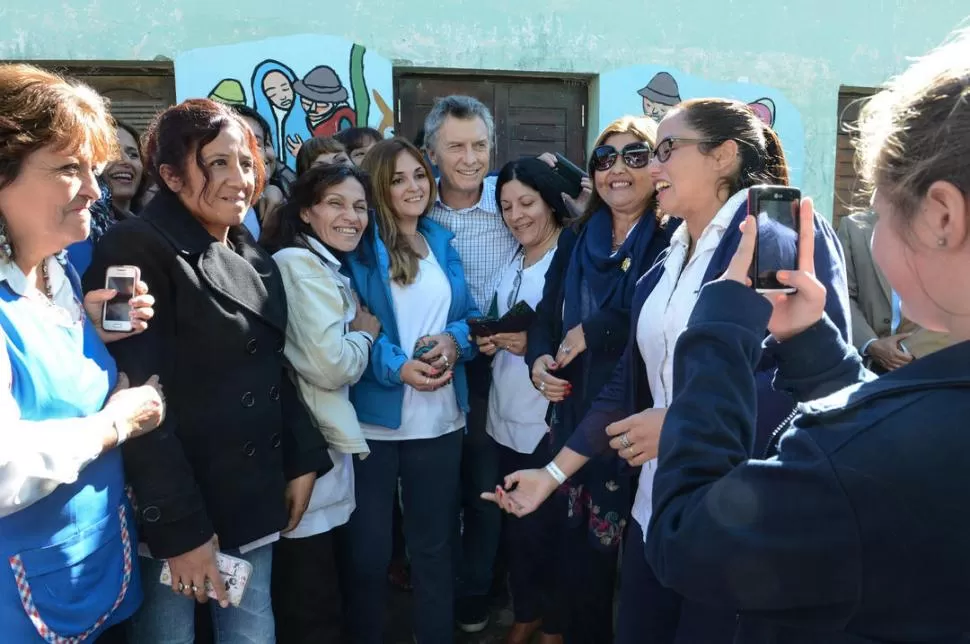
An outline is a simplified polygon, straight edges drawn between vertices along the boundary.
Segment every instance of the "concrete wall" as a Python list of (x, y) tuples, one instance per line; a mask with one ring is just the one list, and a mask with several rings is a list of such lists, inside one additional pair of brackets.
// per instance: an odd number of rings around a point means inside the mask
[(0, 59), (114, 59), (149, 60), (159, 56), (171, 58), (188, 49), (298, 33), (326, 33), (364, 44), (400, 65), (597, 74), (635, 64), (669, 65), (685, 73), (715, 81), (736, 81), (740, 78), (781, 91), (801, 113), (805, 135), (804, 191), (815, 195), (823, 211), (832, 202), (838, 86), (875, 86), (905, 66), (907, 58), (929, 50), (970, 13), (967, 0), (788, 0), (777, 5), (749, 0), (669, 0), (664, 3), (624, 0), (599, 3), (570, 0), (352, 0), (346, 2), (278, 0), (161, 0), (6, 0), (0, 8)]

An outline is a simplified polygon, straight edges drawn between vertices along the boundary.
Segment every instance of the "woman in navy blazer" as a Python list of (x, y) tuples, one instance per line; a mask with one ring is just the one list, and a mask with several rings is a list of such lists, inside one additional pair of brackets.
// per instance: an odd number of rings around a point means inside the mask
[[(664, 411), (675, 393), (670, 367), (674, 345), (701, 286), (722, 274), (740, 239), (738, 226), (747, 213), (747, 188), (758, 183), (788, 184), (788, 169), (777, 136), (741, 102), (718, 99), (702, 99), (684, 102), (661, 122), (651, 174), (657, 186), (660, 208), (683, 215), (684, 221), (674, 233), (669, 251), (639, 282), (631, 310), (629, 342), (610, 382), (601, 390), (585, 418), (549, 468), (512, 474), (505, 484), (520, 483), (512, 494), (500, 493), (504, 508), (517, 514), (528, 512), (547, 495), (558, 469), (570, 476), (590, 458), (612, 447), (633, 467), (643, 466), (622, 564), (620, 603), (616, 644), (646, 641), (653, 643), (727, 644), (733, 640), (735, 613), (717, 610), (689, 601), (660, 585), (645, 560), (643, 537), (650, 515), (656, 443)], [(847, 293), (842, 253), (831, 227), (820, 217), (815, 217), (816, 258), (821, 278), (829, 287), (828, 309), (847, 339)], [(790, 397), (773, 392), (769, 383), (775, 365), (767, 360), (759, 368), (758, 414), (765, 438), (795, 405)], [(763, 233), (761, 259), (771, 266), (792, 266), (796, 249), (787, 237), (770, 234), (771, 221), (759, 221)]]
[(435, 200), (435, 185), (431, 180), (431, 169), (419, 150), (402, 138), (379, 142), (368, 152), (362, 167), (372, 178), (378, 227), (348, 260), (353, 284), (363, 304), (380, 320), (382, 330), (371, 350), (369, 367), (350, 393), (371, 454), (354, 462), (357, 507), (348, 524), (348, 555), (347, 612), (350, 641), (360, 644), (382, 643), (388, 567), (391, 559), (393, 507), (401, 480), (404, 533), (412, 567), (414, 625), (417, 642), (433, 644), (453, 641), (453, 570), (451, 548), (457, 510), (462, 437), (468, 405), (468, 390), (464, 364), (476, 355), (477, 347), (469, 341), (468, 319), (481, 316), (468, 289), (460, 259), (451, 244), (452, 233), (425, 217)]
[[(966, 642), (970, 626), (970, 522), (965, 491), (970, 485), (970, 370), (970, 294), (964, 277), (970, 273), (970, 115), (965, 99), (970, 91), (970, 30), (965, 30), (948, 45), (918, 62), (861, 109), (859, 160), (863, 179), (875, 189), (872, 206), (878, 217), (872, 240), (873, 257), (902, 301), (904, 315), (925, 328), (948, 333), (958, 343), (876, 379), (824, 314), (825, 292), (808, 261), (786, 279), (798, 292), (773, 305), (743, 285), (754, 242), (747, 233), (725, 280), (705, 287), (677, 346), (674, 365), (678, 395), (668, 410), (660, 442), (660, 457), (654, 488), (654, 515), (648, 531), (647, 556), (661, 582), (692, 598), (739, 613), (737, 643), (862, 644), (880, 642)], [(763, 351), (778, 363), (775, 386), (791, 393), (801, 404), (768, 460), (753, 448), (757, 370)], [(807, 225), (811, 206), (803, 206), (803, 227)], [(766, 327), (773, 337), (763, 343)]]

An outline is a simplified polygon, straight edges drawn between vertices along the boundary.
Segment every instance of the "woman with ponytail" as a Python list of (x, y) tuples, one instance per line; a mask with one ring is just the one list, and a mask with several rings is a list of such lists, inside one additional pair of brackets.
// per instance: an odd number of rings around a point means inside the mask
[[(736, 626), (736, 613), (692, 601), (661, 585), (645, 557), (645, 537), (652, 510), (652, 492), (660, 432), (666, 410), (675, 397), (672, 366), (677, 338), (685, 327), (702, 286), (724, 273), (741, 240), (739, 226), (746, 216), (748, 188), (758, 184), (788, 185), (790, 176), (778, 137), (744, 103), (723, 99), (688, 100), (669, 112), (658, 127), (658, 143), (649, 166), (660, 209), (683, 220), (674, 232), (668, 254), (639, 280), (631, 308), (630, 341), (609, 382), (601, 391), (563, 449), (545, 469), (517, 471), (505, 479), (505, 487), (487, 495), (517, 517), (533, 511), (558, 485), (557, 478), (574, 474), (591, 458), (611, 448), (632, 467), (642, 467), (623, 554), (616, 644), (688, 642), (692, 644), (731, 644)], [(818, 278), (827, 288), (826, 312), (846, 341), (848, 337), (848, 299), (843, 256), (834, 232), (822, 217), (814, 215), (814, 260)], [(788, 394), (772, 391), (771, 380), (776, 370), (774, 363), (765, 358), (757, 367), (757, 422), (761, 445), (795, 406)], [(761, 252), (770, 257), (791, 256), (796, 249), (783, 247), (789, 239), (766, 238)], [(683, 571), (682, 575), (703, 577), (705, 569)]]

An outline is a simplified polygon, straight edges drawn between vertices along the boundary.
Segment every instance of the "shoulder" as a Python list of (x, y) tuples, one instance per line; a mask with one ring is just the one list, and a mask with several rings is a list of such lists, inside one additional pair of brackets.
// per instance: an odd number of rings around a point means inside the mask
[(446, 227), (438, 223), (427, 216), (421, 217), (421, 225), (422, 231), (431, 242), (450, 242), (454, 237), (453, 232)]
[(101, 238), (95, 248), (95, 254), (114, 253), (119, 253), (127, 255), (138, 254), (173, 254), (174, 250), (165, 240), (160, 231), (147, 220), (137, 217), (133, 217), (120, 222), (109, 228)]

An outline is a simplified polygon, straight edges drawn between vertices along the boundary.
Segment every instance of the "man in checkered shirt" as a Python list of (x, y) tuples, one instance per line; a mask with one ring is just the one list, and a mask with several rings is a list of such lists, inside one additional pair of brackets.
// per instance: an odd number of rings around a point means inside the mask
[[(495, 198), (495, 177), (488, 177), (490, 155), (494, 141), (494, 121), (488, 109), (478, 100), (465, 96), (448, 96), (437, 100), (425, 122), (425, 145), (430, 158), (439, 170), (438, 198), (428, 216), (452, 231), (455, 236), (452, 243), (461, 258), (469, 287), (479, 309), (486, 313), (490, 310), (498, 282), (505, 267), (513, 260), (518, 244), (505, 224)], [(485, 430), (490, 376), (489, 359), (482, 355), (467, 366), (470, 400), (461, 466), (461, 504), (463, 512), (463, 532), (456, 562), (459, 581), (456, 609), (459, 626), (466, 632), (481, 632), (488, 624), (488, 596), (493, 576), (493, 565), (499, 543), (501, 518), (496, 506), (480, 499), (481, 492), (492, 489), (497, 481), (498, 467), (496, 446)]]

